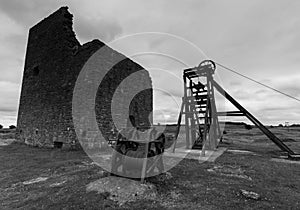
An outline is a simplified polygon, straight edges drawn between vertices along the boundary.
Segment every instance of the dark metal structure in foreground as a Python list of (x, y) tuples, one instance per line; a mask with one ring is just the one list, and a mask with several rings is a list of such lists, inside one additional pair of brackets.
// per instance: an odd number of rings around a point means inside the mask
[(164, 170), (162, 155), (164, 151), (164, 144), (165, 140), (163, 134), (156, 138), (155, 138), (153, 133), (153, 129), (148, 129), (148, 131), (145, 131), (147, 137), (141, 138), (135, 138), (138, 136), (138, 132), (142, 132), (144, 131), (130, 130), (124, 130), (122, 134), (118, 133), (118, 137), (112, 146), (114, 149), (113, 157), (112, 166), (111, 172), (114, 174), (132, 178), (141, 178), (142, 180), (146, 177), (153, 176), (155, 168), (161, 174)]
[[(178, 120), (178, 125), (175, 137), (177, 139), (179, 133), (182, 116), (185, 115), (186, 143), (186, 148), (202, 149), (203, 155), (205, 154), (205, 149), (210, 149), (212, 150), (216, 148), (222, 136), (218, 120), (218, 116), (245, 116), (255, 125), (272, 141), (283, 151), (287, 153), (289, 158), (299, 158), (299, 155), (296, 154), (257, 119), (239, 103), (214, 80), (213, 76), (216, 69), (216, 66), (214, 62), (210, 60), (205, 60), (197, 67), (184, 70), (183, 76), (184, 84), (184, 96), (182, 99), (182, 104), (180, 114)], [(218, 112), (216, 107), (215, 98), (215, 91), (217, 91), (236, 107), (238, 111)], [(175, 150), (175, 144), (174, 146), (174, 152)]]
[(129, 120), (131, 121), (132, 127), (128, 127), (123, 129), (119, 131), (118, 130), (112, 131), (109, 141), (110, 146), (114, 149), (112, 158), (111, 173), (116, 175), (133, 178), (139, 178), (143, 181), (145, 177), (153, 176), (155, 174), (154, 170), (158, 170), (158, 173), (162, 173), (164, 170), (162, 155), (164, 151), (165, 147), (165, 135), (162, 133), (158, 133), (155, 127), (144, 127), (137, 124), (133, 116), (129, 116)]

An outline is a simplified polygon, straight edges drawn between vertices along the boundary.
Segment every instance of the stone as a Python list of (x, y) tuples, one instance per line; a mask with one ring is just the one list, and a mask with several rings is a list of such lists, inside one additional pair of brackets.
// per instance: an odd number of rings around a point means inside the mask
[(258, 193), (250, 191), (245, 190), (241, 190), (241, 194), (245, 197), (249, 199), (258, 200), (260, 199), (260, 195)]
[[(76, 135), (72, 117), (72, 100), (75, 83), (82, 68), (88, 59), (103, 46), (107, 46), (102, 42), (97, 39), (82, 45), (76, 38), (73, 28), (73, 15), (69, 12), (67, 7), (62, 7), (52, 14), (32, 27), (29, 31), (22, 86), (19, 107), (17, 125), (17, 133), (16, 138), (21, 141), (31, 145), (43, 147), (53, 147), (55, 142), (61, 142), (63, 147), (79, 146), (79, 142)], [(134, 87), (143, 84), (148, 87), (153, 85), (148, 72), (141, 66), (125, 56), (125, 59), (115, 65), (108, 73), (100, 84), (95, 101), (96, 105), (95, 109), (98, 126), (105, 138), (112, 128), (111, 103), (112, 97), (116, 89), (124, 79), (133, 73), (138, 72), (142, 72), (137, 80), (140, 82), (131, 84)], [(152, 87), (139, 93), (135, 96), (130, 105), (130, 114), (135, 116), (136, 122), (150, 124), (152, 119), (149, 115), (153, 110), (153, 94)], [(108, 47), (107, 48), (112, 52), (107, 55), (112, 55), (121, 54)], [(92, 136), (91, 141), (92, 147), (96, 142), (96, 136)], [(121, 91), (125, 99), (128, 92), (126, 89)], [(122, 97), (120, 100), (120, 109), (122, 109)], [(121, 125), (126, 128), (126, 121)], [(112, 57), (107, 57), (108, 62)]]
[(155, 199), (156, 197), (156, 190), (154, 185), (149, 183), (142, 184), (140, 181), (114, 176), (107, 176), (109, 177), (102, 178), (93, 182), (89, 183), (86, 188), (87, 191), (95, 191), (99, 193), (104, 193), (109, 194), (109, 199), (116, 201), (119, 205), (123, 205), (127, 202), (129, 202), (133, 201), (137, 199)]
[(24, 185), (27, 185), (36, 183), (45, 181), (50, 177), (40, 177), (26, 181), (23, 182)]

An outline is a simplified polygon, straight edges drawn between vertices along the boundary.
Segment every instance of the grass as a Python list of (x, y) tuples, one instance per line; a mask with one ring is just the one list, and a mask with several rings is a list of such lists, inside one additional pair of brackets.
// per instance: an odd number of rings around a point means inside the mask
[[(220, 145), (233, 149), (240, 149), (254, 152), (253, 154), (226, 152), (213, 163), (206, 162), (201, 164), (193, 160), (183, 160), (174, 168), (170, 170), (172, 178), (162, 181), (154, 177), (147, 180), (156, 186), (157, 194), (157, 200), (137, 200), (120, 206), (108, 198), (108, 193), (100, 194), (86, 191), (86, 185), (104, 176), (103, 171), (98, 166), (91, 164), (91, 161), (84, 152), (37, 148), (15, 143), (0, 147), (0, 209), (122, 209), (273, 209), (300, 209), (300, 164), (293, 164), (273, 162), (270, 158), (280, 156), (281, 152), (256, 129), (248, 130), (231, 127), (226, 128), (227, 133), (224, 138), (224, 143)], [(292, 138), (296, 142), (288, 142), (299, 148), (299, 130), (287, 131), (282, 128), (272, 128), (273, 133)], [(236, 169), (252, 180), (242, 178), (223, 171), (212, 172), (213, 167)], [(245, 190), (258, 193), (261, 197), (257, 200), (247, 198), (241, 194), (241, 190)], [(26, 185), (22, 183), (39, 177), (48, 177), (45, 181)]]

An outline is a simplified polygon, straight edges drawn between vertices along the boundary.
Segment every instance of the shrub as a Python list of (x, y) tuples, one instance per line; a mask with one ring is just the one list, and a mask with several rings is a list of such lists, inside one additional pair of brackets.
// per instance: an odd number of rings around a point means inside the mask
[(4, 128), (3, 127), (0, 123), (0, 129)]
[(10, 124), (9, 129), (15, 129), (17, 127), (13, 125), (11, 125)]
[(250, 130), (252, 129), (252, 126), (248, 124), (246, 124), (245, 127), (245, 129)]
[(283, 127), (283, 125), (281, 124), (279, 124), (278, 127)]

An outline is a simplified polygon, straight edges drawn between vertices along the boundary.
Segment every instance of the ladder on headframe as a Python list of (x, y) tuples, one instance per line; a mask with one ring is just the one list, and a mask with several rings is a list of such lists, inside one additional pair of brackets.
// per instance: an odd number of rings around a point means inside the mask
[[(299, 158), (299, 155), (295, 153), (269, 130), (257, 119), (224, 90), (213, 78), (216, 67), (215, 63), (210, 60), (205, 60), (197, 67), (184, 70), (183, 74), (184, 86), (184, 95), (182, 99), (182, 105), (177, 124), (177, 130), (174, 138), (177, 139), (180, 129), (182, 117), (184, 114), (185, 118), (186, 148), (201, 149), (204, 153), (206, 148), (212, 150), (216, 148), (222, 136), (218, 120), (218, 116), (245, 116), (254, 124), (271, 140), (283, 151), (287, 153), (290, 158)], [(217, 112), (215, 100), (215, 89), (239, 110), (237, 111)], [(175, 151), (176, 141), (175, 142), (173, 151)]]
[[(186, 149), (210, 149), (212, 150), (216, 148), (219, 140), (221, 136), (221, 132), (216, 114), (216, 106), (214, 98), (214, 90), (212, 82), (212, 75), (215, 69), (214, 63), (207, 61), (200, 63), (199, 67), (184, 70), (183, 76), (184, 84), (184, 96), (182, 99), (182, 104), (180, 114), (178, 121), (178, 127), (175, 137), (178, 137), (182, 115), (186, 116), (185, 117)], [(202, 81), (199, 79), (202, 78)]]

